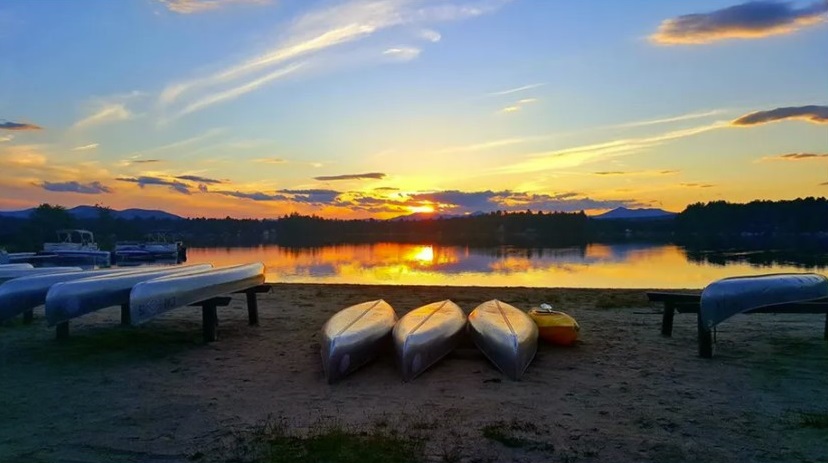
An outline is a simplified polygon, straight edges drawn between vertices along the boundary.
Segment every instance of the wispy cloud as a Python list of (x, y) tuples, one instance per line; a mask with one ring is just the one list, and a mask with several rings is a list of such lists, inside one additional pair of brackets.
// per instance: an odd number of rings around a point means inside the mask
[(217, 9), (226, 6), (237, 4), (244, 4), (265, 5), (271, 2), (269, 0), (159, 0), (166, 8), (172, 12), (180, 14), (187, 14), (200, 13)]
[(250, 193), (238, 191), (216, 190), (212, 190), (211, 193), (243, 199), (246, 199), (256, 201), (286, 201), (290, 198), (284, 195), (274, 194), (269, 194), (261, 192), (250, 192)]
[(803, 161), (824, 160), (828, 160), (828, 153), (819, 154), (815, 153), (791, 153), (787, 154), (773, 156), (767, 156), (760, 159), (760, 161)]
[(521, 92), (537, 88), (546, 85), (545, 83), (535, 83), (508, 89), (505, 90), (488, 93), (487, 96), (499, 96), (512, 94)]
[(257, 158), (259, 159), (255, 159), (252, 161), (258, 163), (273, 164), (283, 164), (288, 162), (288, 161), (282, 158)]
[(701, 183), (680, 183), (679, 185), (686, 188), (711, 188), (716, 186), (715, 184)]
[(322, 176), (314, 177), (315, 180), (322, 181), (332, 181), (347, 180), (370, 179), (382, 179), (386, 177), (386, 173), (371, 172), (373, 173), (353, 174), (349, 174), (330, 176)]
[(82, 128), (130, 119), (133, 115), (123, 103), (111, 103), (98, 106), (93, 113), (73, 124), (75, 128)]
[(96, 149), (99, 145), (98, 143), (92, 143), (94, 144), (90, 144), (79, 146), (72, 148), (72, 151), (85, 151), (92, 150)]
[(384, 50), (383, 55), (384, 55), (398, 61), (409, 61), (417, 58), (420, 54), (422, 50), (418, 48), (414, 47), (395, 47)]
[(81, 183), (76, 181), (60, 182), (51, 182), (45, 181), (37, 186), (39, 186), (48, 191), (59, 192), (70, 192), (84, 194), (95, 194), (112, 193), (112, 189), (104, 185), (100, 182), (96, 181), (89, 183)]
[(33, 124), (27, 123), (23, 123), (8, 121), (0, 122), (0, 130), (23, 131), (38, 130), (42, 130), (42, 127)]
[(164, 161), (160, 159), (159, 159), (136, 159), (127, 161), (130, 164), (144, 164), (159, 163)]
[(613, 128), (629, 128), (647, 126), (665, 124), (710, 117), (720, 115), (726, 111), (722, 109), (713, 110), (700, 112), (696, 112), (675, 116), (623, 123), (609, 126)]
[(502, 173), (521, 173), (536, 172), (576, 166), (589, 162), (627, 155), (642, 151), (662, 144), (669, 141), (692, 136), (729, 126), (728, 122), (716, 122), (711, 124), (673, 131), (654, 136), (616, 140), (546, 152), (537, 153), (526, 155), (523, 160), (510, 165), (495, 169), (495, 171)]
[(545, 140), (551, 138), (547, 136), (529, 136), (527, 137), (520, 137), (496, 140), (465, 145), (461, 145), (444, 148), (434, 151), (434, 154), (446, 154), (463, 153), (483, 151), (505, 147)]
[(706, 13), (689, 14), (663, 21), (655, 34), (650, 37), (651, 42), (662, 45), (683, 45), (704, 44), (727, 39), (754, 39), (777, 35), (787, 34), (825, 21), (828, 10), (828, 2), (821, 0), (798, 9), (791, 2), (767, 1), (751, 1)]
[[(212, 128), (198, 135), (174, 142), (159, 146), (142, 150), (131, 154), (128, 162), (135, 163), (141, 163), (141, 156), (158, 153), (193, 145), (216, 136), (224, 132), (224, 128)], [(147, 160), (143, 162), (158, 162), (161, 160)]]
[(749, 126), (761, 124), (788, 119), (793, 119), (802, 120), (818, 124), (828, 124), (828, 106), (808, 105), (809, 106), (791, 107), (783, 107), (770, 110), (753, 112), (740, 117), (731, 123), (735, 126)]
[(419, 36), (423, 39), (433, 43), (439, 42), (442, 37), (440, 33), (434, 30), (428, 29), (424, 29), (420, 31)]
[(13, 140), (13, 135), (6, 135), (4, 136), (0, 136), (0, 143), (3, 142), (7, 142)]
[(534, 103), (538, 101), (536, 98), (525, 98), (519, 100), (513, 104), (502, 109), (501, 112), (506, 113), (514, 113), (521, 110), (524, 106), (530, 104)]
[(593, 175), (602, 176), (657, 176), (672, 175), (677, 174), (681, 171), (677, 170), (649, 170), (645, 171), (605, 171), (593, 172)]
[(176, 179), (195, 182), (205, 184), (221, 184), (226, 182), (223, 180), (215, 179), (201, 176), (193, 175), (183, 175), (175, 177)]
[[(178, 114), (183, 115), (256, 89), (267, 83), (293, 72), (311, 56), (335, 47), (367, 38), (382, 30), (404, 25), (457, 20), (481, 15), (495, 10), (511, 0), (477, 0), (461, 5), (433, 0), (414, 2), (407, 0), (352, 0), (315, 9), (293, 21), (286, 27), (281, 39), (264, 52), (240, 61), (209, 75), (197, 77), (167, 86), (159, 97), (159, 104), (164, 108), (189, 95), (196, 94), (194, 103), (187, 104)], [(294, 63), (263, 76), (238, 84), (229, 90), (225, 88), (231, 82), (244, 79), (285, 64), (290, 61)], [(401, 54), (410, 57), (411, 51)], [(299, 64), (298, 59), (305, 60)]]

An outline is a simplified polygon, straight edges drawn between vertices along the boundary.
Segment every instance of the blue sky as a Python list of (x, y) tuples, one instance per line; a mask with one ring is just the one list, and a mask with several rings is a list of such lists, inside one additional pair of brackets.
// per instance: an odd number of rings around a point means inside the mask
[[(719, 199), (738, 201), (824, 195), (828, 174), (828, 76), (824, 53), (828, 48), (828, 2), (638, 1), (438, 0), (308, 1), (268, 0), (68, 1), (5, 2), (0, 10), (0, 209), (15, 209), (47, 202), (68, 205), (101, 203), (116, 207), (158, 207), (186, 215), (271, 217), (294, 211), (344, 217), (385, 217), (433, 209), (455, 213), (497, 209), (604, 210), (621, 205), (681, 210), (687, 203)], [(756, 111), (760, 114), (739, 125), (733, 122)]]

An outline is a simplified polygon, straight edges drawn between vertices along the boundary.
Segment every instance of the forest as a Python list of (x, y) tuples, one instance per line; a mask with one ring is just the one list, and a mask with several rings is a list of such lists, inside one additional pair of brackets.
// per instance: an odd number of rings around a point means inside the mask
[(744, 204), (721, 201), (693, 204), (674, 217), (646, 220), (592, 220), (583, 212), (572, 213), (532, 211), (516, 212), (495, 212), (452, 218), (417, 220), (342, 220), (292, 214), (274, 219), (216, 219), (200, 218), (178, 219), (124, 219), (115, 217), (109, 208), (97, 206), (97, 218), (76, 218), (61, 206), (45, 204), (38, 206), (28, 218), (0, 217), (0, 246), (10, 251), (40, 250), (43, 243), (54, 239), (56, 229), (81, 228), (93, 231), (102, 249), (111, 249), (116, 241), (140, 239), (149, 233), (163, 231), (191, 246), (216, 246), (274, 244), (290, 246), (315, 246), (328, 244), (377, 242), (432, 243), (478, 246), (511, 245), (553, 247), (628, 240), (676, 242), (683, 245), (725, 247), (734, 240), (752, 242), (758, 248), (780, 242), (789, 244), (807, 242), (828, 246), (828, 198), (808, 198), (779, 201), (755, 201)]

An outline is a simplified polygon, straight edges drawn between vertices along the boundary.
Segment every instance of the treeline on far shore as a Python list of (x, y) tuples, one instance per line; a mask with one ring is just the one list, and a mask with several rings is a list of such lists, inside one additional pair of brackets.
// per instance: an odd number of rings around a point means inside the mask
[(429, 243), (477, 246), (511, 245), (556, 247), (625, 240), (669, 241), (678, 243), (724, 247), (733, 240), (750, 241), (761, 247), (775, 243), (790, 244), (815, 243), (819, 246), (828, 246), (828, 198), (809, 198), (781, 201), (754, 201), (743, 205), (721, 201), (693, 204), (677, 215), (658, 219), (620, 219), (604, 220), (590, 219), (585, 213), (513, 212), (495, 212), (450, 218), (419, 220), (342, 220), (292, 214), (276, 219), (210, 219), (202, 218), (180, 219), (124, 219), (115, 217), (110, 209), (98, 206), (97, 218), (75, 218), (63, 207), (44, 204), (36, 208), (28, 218), (0, 217), (0, 246), (12, 252), (39, 250), (44, 242), (53, 240), (58, 229), (79, 228), (91, 230), (102, 249), (111, 249), (116, 241), (138, 240), (150, 233), (163, 231), (191, 246), (219, 246), (273, 244), (292, 246), (315, 246), (329, 244), (382, 242)]

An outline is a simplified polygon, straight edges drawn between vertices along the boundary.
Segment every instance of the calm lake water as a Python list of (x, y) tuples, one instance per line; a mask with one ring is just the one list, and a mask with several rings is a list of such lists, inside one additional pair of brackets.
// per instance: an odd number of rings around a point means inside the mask
[(786, 272), (825, 271), (825, 264), (802, 263), (787, 258), (768, 256), (767, 252), (735, 253), (715, 252), (707, 253), (691, 252), (674, 245), (620, 244), (594, 244), (583, 247), (533, 249), (510, 247), (485, 248), (387, 243), (299, 248), (272, 246), (221, 248), (192, 248), (188, 250), (188, 263), (208, 262), (218, 266), (260, 261), (266, 265), (268, 282), (336, 283), (414, 285), (499, 286), (621, 288), (701, 288), (714, 280), (730, 276)]

